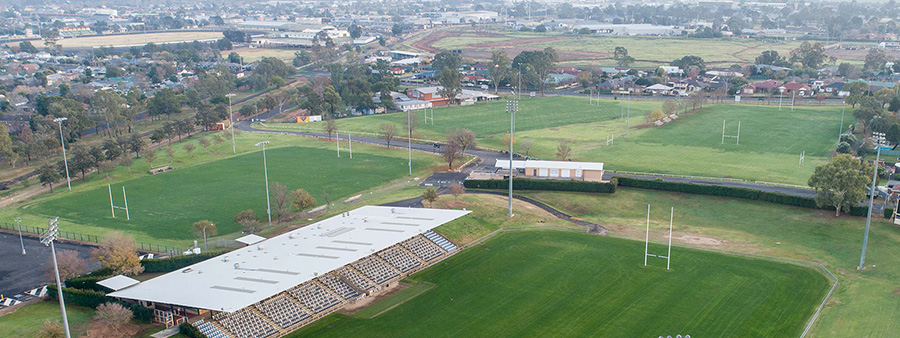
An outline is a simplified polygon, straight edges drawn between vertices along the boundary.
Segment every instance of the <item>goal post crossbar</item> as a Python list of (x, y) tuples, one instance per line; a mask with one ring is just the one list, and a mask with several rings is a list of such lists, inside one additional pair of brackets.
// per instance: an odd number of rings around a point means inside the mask
[(674, 207), (671, 208), (670, 215), (670, 223), (668, 243), (668, 248), (667, 255), (663, 256), (663, 255), (649, 253), (649, 243), (650, 221), (650, 204), (648, 204), (647, 213), (646, 232), (645, 243), (644, 266), (647, 266), (647, 257), (655, 257), (659, 258), (666, 259), (667, 263), (667, 270), (670, 270), (671, 256), (672, 233), (673, 227)]

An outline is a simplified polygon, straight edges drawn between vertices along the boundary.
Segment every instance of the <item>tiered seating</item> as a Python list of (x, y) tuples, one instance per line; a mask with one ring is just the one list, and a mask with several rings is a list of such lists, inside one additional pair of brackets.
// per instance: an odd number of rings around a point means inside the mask
[(287, 298), (285, 294), (281, 293), (274, 297), (256, 304), (255, 307), (261, 312), (283, 328), (288, 328), (312, 316), (309, 314), (298, 305)]
[(229, 338), (229, 336), (217, 328), (217, 327), (210, 323), (205, 321), (204, 319), (200, 319), (200, 320), (192, 324), (196, 328), (209, 338)]
[(457, 249), (457, 248), (453, 243), (434, 232), (429, 230), (424, 233), (424, 236), (448, 252), (451, 252)]
[(378, 284), (383, 283), (398, 275), (394, 270), (381, 261), (371, 256), (364, 257), (358, 261), (350, 264), (355, 268), (371, 280)]
[(325, 274), (317, 278), (319, 281), (332, 290), (340, 296), (346, 300), (359, 296), (359, 293), (349, 285), (344, 282), (338, 278), (330, 274)]
[(430, 261), (444, 254), (443, 251), (432, 242), (431, 242), (422, 236), (416, 236), (401, 243), (402, 246), (409, 250), (424, 261)]
[(376, 286), (355, 271), (347, 267), (342, 267), (335, 271), (336, 274), (345, 278), (359, 288), (365, 290), (370, 290)]
[(288, 293), (299, 301), (305, 306), (316, 313), (321, 312), (341, 303), (339, 299), (321, 287), (314, 281), (311, 281), (290, 289), (289, 288)]
[(382, 258), (390, 264), (398, 269), (402, 272), (406, 272), (420, 265), (420, 262), (414, 257), (398, 246), (395, 245), (378, 253), (378, 256)]
[(268, 337), (278, 331), (260, 317), (247, 308), (242, 309), (231, 313), (224, 313), (216, 320), (226, 329), (237, 336), (243, 338), (261, 338)]

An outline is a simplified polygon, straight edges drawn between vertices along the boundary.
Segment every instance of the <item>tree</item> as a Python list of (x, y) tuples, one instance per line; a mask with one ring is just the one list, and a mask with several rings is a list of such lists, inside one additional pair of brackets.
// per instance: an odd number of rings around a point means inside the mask
[(37, 333), (36, 338), (65, 338), (65, 333), (64, 329), (58, 320), (56, 321), (52, 321), (49, 319), (45, 319), (38, 332)]
[(455, 129), (450, 132), (448, 136), (449, 140), (459, 145), (460, 153), (464, 154), (468, 149), (473, 148), (477, 146), (476, 135), (472, 130), (463, 128), (464, 129)]
[(848, 154), (852, 152), (852, 147), (849, 143), (845, 142), (840, 142), (837, 146), (835, 150), (836, 153), (841, 154)]
[(10, 159), (14, 154), (12, 147), (12, 141), (10, 137), (9, 131), (4, 123), (0, 123), (0, 158), (5, 158), (9, 159), (12, 165), (12, 160)]
[(184, 145), (183, 148), (189, 155), (191, 159), (193, 158), (192, 153), (196, 148), (196, 146), (192, 143), (188, 143)]
[(532, 141), (529, 139), (524, 139), (526, 140), (522, 140), (522, 141), (518, 147), (520, 153), (524, 153), (524, 157), (528, 157), (529, 152), (532, 147)]
[(897, 97), (897, 93), (893, 90), (888, 88), (882, 88), (874, 93), (873, 95), (878, 102), (881, 103), (882, 108), (889, 103), (896, 97)]
[(234, 217), (234, 222), (242, 226), (245, 233), (253, 234), (261, 230), (262, 225), (255, 213), (252, 209), (248, 209), (240, 212)]
[(324, 126), (324, 130), (328, 136), (329, 140), (333, 139), (332, 138), (332, 135), (336, 132), (338, 128), (336, 122), (333, 118), (327, 117), (326, 117)]
[(208, 153), (208, 149), (211, 144), (210, 140), (208, 138), (204, 137), (200, 137), (198, 140), (198, 144), (202, 147), (204, 148), (205, 153)]
[(341, 97), (337, 92), (333, 86), (329, 85), (324, 90), (322, 96), (324, 103), (328, 105), (329, 111), (332, 117), (336, 117), (335, 112), (340, 106), (342, 102)]
[(145, 142), (139, 135), (135, 134), (127, 141), (127, 145), (130, 150), (135, 153), (135, 156), (139, 158), (145, 147)]
[(392, 34), (396, 36), (400, 36), (403, 32), (403, 28), (400, 24), (396, 23), (392, 26), (391, 30)]
[(53, 184), (60, 180), (60, 174), (58, 170), (53, 166), (49, 164), (43, 164), (38, 170), (38, 178), (42, 185), (48, 185), (52, 194), (53, 191)]
[(755, 60), (755, 64), (760, 65), (770, 65), (782, 67), (790, 66), (789, 62), (775, 50), (766, 50), (761, 53)]
[(666, 116), (662, 109), (656, 109), (646, 113), (645, 118), (647, 122), (650, 122), (660, 120)]
[(633, 57), (629, 56), (628, 51), (625, 47), (618, 46), (614, 48), (613, 58), (616, 62), (618, 66), (622, 67), (623, 66), (628, 66), (632, 64), (635, 60)]
[(110, 268), (115, 274), (136, 275), (140, 273), (144, 270), (139, 260), (136, 246), (132, 237), (124, 235), (120, 232), (111, 232), (104, 236), (98, 248), (94, 249), (92, 253), (93, 258), (104, 267)]
[(488, 67), (489, 76), (494, 87), (495, 94), (497, 94), (500, 83), (505, 80), (508, 76), (510, 69), (511, 60), (509, 58), (506, 52), (501, 50), (492, 50), (492, 54), (490, 63)]
[(820, 42), (812, 43), (808, 41), (804, 41), (798, 48), (791, 51), (790, 56), (790, 62), (800, 62), (804, 67), (813, 68), (815, 69), (825, 63), (827, 57), (824, 46)]
[(431, 188), (427, 188), (425, 192), (423, 193), (422, 197), (423, 201), (427, 201), (429, 203), (429, 207), (433, 207), (433, 204), (439, 197), (435, 189)]
[(705, 62), (701, 57), (692, 55), (688, 55), (678, 59), (674, 60), (669, 64), (672, 66), (676, 66), (686, 71), (694, 67), (701, 71), (705, 69)]
[(465, 193), (465, 187), (459, 184), (452, 184), (450, 187), (450, 192), (454, 197), (457, 201), (459, 196)]
[[(525, 75), (529, 78), (534, 85), (540, 88), (543, 97), (545, 86), (548, 81), (550, 72), (554, 70), (558, 61), (558, 55), (552, 47), (548, 47), (543, 50), (535, 51), (523, 51), (513, 59), (512, 67), (517, 68), (524, 66), (527, 71)], [(518, 87), (517, 90), (523, 90)]]
[(112, 332), (119, 332), (122, 327), (130, 322), (133, 317), (133, 312), (121, 304), (112, 302), (107, 302), (100, 305), (96, 308), (96, 319), (110, 328)]
[(848, 209), (852, 206), (857, 205), (866, 195), (865, 191), (873, 169), (872, 165), (848, 154), (842, 154), (833, 158), (830, 163), (816, 167), (815, 171), (808, 181), (808, 185), (816, 190), (815, 200), (819, 207), (830, 206), (835, 208), (836, 212), (835, 216), (839, 216), (842, 209)]
[(871, 48), (867, 54), (865, 58), (863, 69), (876, 73), (880, 73), (886, 70), (885, 65), (892, 60), (891, 59), (884, 50), (877, 48)]
[(119, 163), (120, 165), (125, 167), (128, 168), (129, 172), (129, 174), (132, 174), (131, 168), (133, 165), (133, 161), (130, 157), (126, 156), (123, 156)]
[(439, 72), (436, 76), (437, 81), (442, 86), (438, 93), (443, 97), (447, 97), (451, 102), (461, 91), (461, 81), (462, 75), (458, 69), (453, 69), (448, 67), (439, 68)]
[(461, 150), (461, 146), (453, 140), (449, 140), (443, 147), (442, 152), (442, 156), (444, 160), (448, 163), (449, 170), (452, 170), (452, 165), (454, 161), (458, 158), (462, 156)]
[(303, 189), (297, 189), (291, 193), (291, 201), (293, 208), (297, 210), (302, 211), (308, 208), (315, 206), (317, 203), (316, 199)]
[(215, 224), (208, 220), (201, 220), (193, 223), (193, 229), (196, 235), (203, 235), (205, 250), (208, 250), (208, 246), (207, 241), (209, 235), (217, 235), (217, 229)]
[(167, 118), (173, 115), (181, 114), (181, 100), (172, 89), (167, 88), (163, 88), (156, 93), (152, 98), (150, 98), (147, 104), (147, 112), (152, 117), (166, 116)]
[(32, 43), (28, 41), (24, 41), (19, 43), (19, 51), (21, 52), (34, 54), (39, 52), (39, 50), (31, 44)]
[(290, 197), (286, 186), (277, 182), (275, 182), (271, 187), (270, 191), (271, 191), (275, 205), (275, 211), (276, 217), (280, 218), (290, 214), (291, 210), (289, 205)]
[(99, 161), (97, 167), (98, 165), (98, 170), (101, 172), (106, 173), (106, 178), (108, 179), (110, 174), (115, 168), (115, 163), (111, 161)]
[(356, 39), (360, 37), (362, 34), (362, 28), (356, 24), (352, 24), (348, 27), (348, 31), (352, 39)]
[(143, 155), (145, 159), (148, 163), (149, 169), (153, 169), (153, 163), (157, 157), (156, 150), (152, 149), (148, 149), (143, 152)]
[(381, 136), (386, 142), (389, 149), (391, 142), (396, 136), (398, 131), (396, 126), (392, 124), (384, 123), (379, 126), (381, 132)]
[(169, 159), (170, 163), (174, 163), (174, 157), (175, 153), (173, 148), (169, 145), (164, 148), (164, 151), (167, 156)]
[(667, 116), (671, 115), (676, 113), (677, 108), (677, 103), (673, 100), (667, 100), (663, 103), (663, 107), (662, 109), (666, 116)]
[(556, 154), (557, 158), (558, 158), (563, 161), (567, 160), (570, 155), (572, 148), (571, 148), (566, 140), (561, 140), (557, 148), (557, 152)]
[[(59, 271), (60, 279), (63, 280), (78, 276), (87, 272), (87, 262), (79, 256), (78, 250), (60, 250), (57, 254), (57, 264)], [(52, 265), (48, 265), (45, 274), (51, 278), (54, 278), (54, 270)]]

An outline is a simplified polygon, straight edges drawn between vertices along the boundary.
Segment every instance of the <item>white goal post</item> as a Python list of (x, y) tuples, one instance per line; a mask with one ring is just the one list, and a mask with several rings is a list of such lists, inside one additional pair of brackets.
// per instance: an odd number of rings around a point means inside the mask
[(655, 257), (662, 258), (667, 260), (667, 270), (670, 270), (671, 254), (672, 233), (673, 227), (674, 207), (671, 208), (670, 217), (670, 225), (668, 243), (668, 251), (666, 256), (654, 254), (649, 254), (649, 243), (650, 221), (650, 209), (652, 205), (648, 204), (647, 215), (646, 230), (645, 245), (644, 266), (647, 266), (647, 257)]

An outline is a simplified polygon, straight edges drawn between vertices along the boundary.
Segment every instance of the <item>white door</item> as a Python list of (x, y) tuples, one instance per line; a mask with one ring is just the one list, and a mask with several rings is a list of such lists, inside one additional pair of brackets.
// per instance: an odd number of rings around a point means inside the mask
[(540, 169), (539, 170), (539, 176), (544, 177), (548, 176), (548, 169), (544, 168)]
[(583, 174), (581, 169), (576, 169), (575, 172), (575, 177), (582, 177)]
[(559, 169), (550, 169), (550, 177), (559, 177)]
[(562, 169), (561, 172), (561, 177), (566, 178), (571, 177), (571, 171), (567, 169)]

